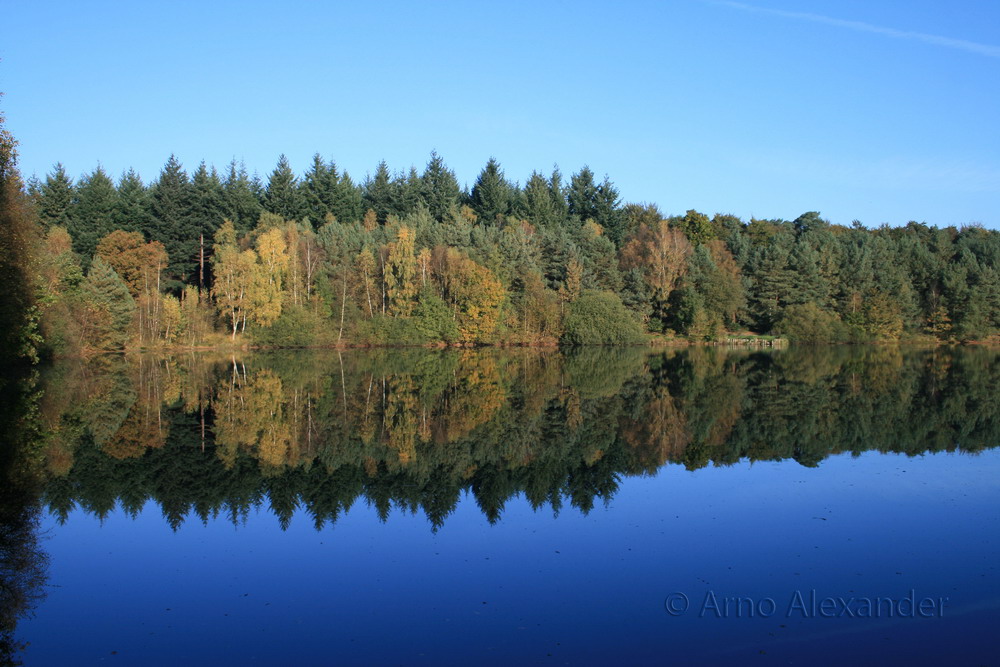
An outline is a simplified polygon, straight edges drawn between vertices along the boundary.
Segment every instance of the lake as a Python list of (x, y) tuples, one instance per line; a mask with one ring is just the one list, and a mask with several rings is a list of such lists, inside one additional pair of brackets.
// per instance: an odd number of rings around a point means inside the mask
[[(59, 362), (42, 370), (32, 386), (42, 484), (23, 505), (33, 512), (34, 558), (46, 567), (32, 590), (45, 595), (15, 622), (25, 664), (552, 664), (842, 664), (848, 661), (893, 664), (985, 664), (997, 658), (992, 633), (1000, 623), (1000, 355), (991, 350), (860, 346), (755, 351), (705, 347), (660, 351), (643, 348), (587, 348), (563, 353), (530, 349), (297, 351), (121, 357)], [(0, 575), (20, 582), (9, 563)]]

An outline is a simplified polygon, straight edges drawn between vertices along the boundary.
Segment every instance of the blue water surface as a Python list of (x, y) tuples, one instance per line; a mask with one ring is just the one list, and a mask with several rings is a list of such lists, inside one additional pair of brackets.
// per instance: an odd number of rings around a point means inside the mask
[[(507, 501), (501, 519), (492, 526), (468, 494), (436, 532), (423, 514), (395, 508), (385, 522), (361, 499), (334, 524), (317, 531), (312, 520), (299, 510), (285, 530), (265, 505), (236, 526), (224, 515), (203, 523), (193, 515), (174, 531), (151, 500), (135, 518), (117, 509), (102, 520), (78, 508), (61, 523), (52, 515), (45, 518), (43, 546), (50, 556), (48, 597), (18, 631), (31, 644), (23, 655), (27, 665), (332, 664), (844, 664), (985, 664), (997, 658), (993, 633), (1000, 624), (1000, 449), (975, 455), (942, 453), (912, 458), (898, 454), (835, 455), (811, 469), (790, 460), (688, 470), (669, 464), (652, 477), (623, 477), (611, 501), (586, 514), (570, 506), (535, 511), (520, 495)], [(830, 617), (789, 609), (797, 593), (806, 601), (815, 597), (943, 600), (930, 616)], [(744, 598), (740, 613), (712, 606), (727, 598)]]

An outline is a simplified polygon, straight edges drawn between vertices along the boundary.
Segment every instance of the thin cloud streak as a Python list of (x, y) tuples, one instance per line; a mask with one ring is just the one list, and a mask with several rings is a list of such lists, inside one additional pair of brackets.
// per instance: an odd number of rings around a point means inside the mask
[(878, 26), (863, 22), (846, 20), (814, 14), (765, 8), (727, 0), (707, 0), (712, 4), (734, 8), (739, 10), (813, 22), (857, 31), (883, 35), (895, 38), (912, 40), (928, 44), (961, 50), (993, 58), (1000, 58), (1000, 47), (924, 33), (906, 31)]

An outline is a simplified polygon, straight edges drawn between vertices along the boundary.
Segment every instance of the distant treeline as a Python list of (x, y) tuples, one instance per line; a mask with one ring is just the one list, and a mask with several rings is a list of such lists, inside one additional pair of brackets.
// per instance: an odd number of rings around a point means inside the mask
[(1000, 327), (1000, 233), (975, 226), (937, 228), (918, 223), (873, 229), (832, 225), (811, 211), (791, 221), (750, 219), (693, 211), (670, 217), (651, 204), (623, 203), (615, 184), (585, 168), (572, 175), (532, 173), (523, 184), (508, 180), (497, 161), (491, 158), (468, 190), (434, 153), (422, 171), (392, 172), (384, 161), (361, 183), (318, 155), (300, 177), (283, 156), (264, 182), (234, 162), (221, 174), (202, 163), (189, 176), (173, 156), (149, 186), (130, 170), (116, 182), (99, 167), (74, 183), (61, 165), (24, 187), (23, 205), (42, 231), (32, 279), (41, 298), (38, 319), (49, 349), (61, 354), (139, 346), (221, 343), (223, 338), (274, 346), (353, 344), (597, 344), (641, 342), (650, 333), (706, 341), (745, 331), (813, 342), (892, 340), (911, 338), (968, 341), (994, 337)]
[(103, 355), (86, 362), (62, 362), (48, 370), (39, 414), (48, 479), (44, 503), (62, 517), (78, 506), (102, 517), (119, 506), (136, 513), (152, 499), (175, 528), (188, 517), (240, 519), (263, 503), (285, 524), (297, 509), (304, 508), (318, 527), (333, 522), (358, 500), (372, 504), (383, 518), (394, 508), (425, 513), (433, 526), (440, 526), (468, 491), (490, 522), (499, 518), (508, 499), (520, 493), (537, 508), (571, 506), (585, 512), (613, 496), (622, 476), (653, 474), (668, 461), (691, 469), (749, 461), (793, 459), (809, 467), (836, 453), (978, 451), (1000, 445), (1000, 404), (994, 397), (1000, 378), (1000, 355), (990, 349), (939, 348), (914, 352), (898, 346), (830, 346), (821, 348), (797, 347), (769, 354), (703, 346), (654, 354), (643, 348), (586, 347), (559, 352), (532, 350), (399, 350), (256, 353), (240, 357)]

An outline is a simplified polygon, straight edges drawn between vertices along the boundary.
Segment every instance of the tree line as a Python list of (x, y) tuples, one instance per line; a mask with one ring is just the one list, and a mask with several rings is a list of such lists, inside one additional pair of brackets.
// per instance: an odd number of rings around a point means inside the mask
[(205, 520), (219, 515), (237, 521), (265, 502), (284, 524), (302, 507), (319, 527), (330, 523), (360, 499), (372, 504), (384, 519), (393, 508), (425, 513), (433, 527), (440, 527), (468, 491), (490, 521), (498, 520), (508, 499), (520, 493), (537, 509), (570, 506), (585, 512), (614, 495), (622, 476), (647, 475), (670, 463), (691, 469), (749, 461), (792, 459), (811, 467), (838, 453), (980, 451), (1000, 443), (1000, 406), (991, 393), (1000, 377), (1000, 357), (990, 349), (939, 348), (912, 352), (897, 346), (830, 346), (818, 349), (799, 347), (768, 354), (704, 346), (658, 353), (636, 347), (580, 347), (562, 354), (535, 350), (401, 350), (259, 353), (241, 357), (104, 355), (84, 363), (55, 365), (39, 410), (47, 483), (44, 502), (63, 518), (77, 505), (102, 517), (119, 506), (136, 513), (152, 498), (175, 528), (189, 515)]
[(585, 167), (565, 181), (558, 169), (547, 175), (534, 171), (522, 185), (507, 178), (498, 161), (490, 158), (470, 189), (463, 187), (439, 155), (433, 154), (423, 170), (391, 171), (384, 161), (360, 183), (319, 154), (300, 177), (283, 156), (264, 182), (233, 161), (222, 174), (202, 162), (190, 176), (173, 156), (148, 186), (131, 169), (115, 181), (99, 167), (74, 182), (59, 164), (42, 180), (31, 179), (24, 189), (27, 209), (42, 229), (36, 275), (41, 330), (50, 349), (59, 353), (238, 340), (272, 346), (355, 344), (628, 344), (656, 336), (711, 340), (740, 332), (781, 335), (797, 341), (818, 342), (924, 339), (967, 341), (996, 337), (1000, 325), (1000, 233), (977, 226), (939, 228), (915, 222), (897, 228), (832, 225), (813, 211), (792, 220), (741, 219), (723, 214), (664, 215), (654, 204), (623, 203), (616, 185)]

